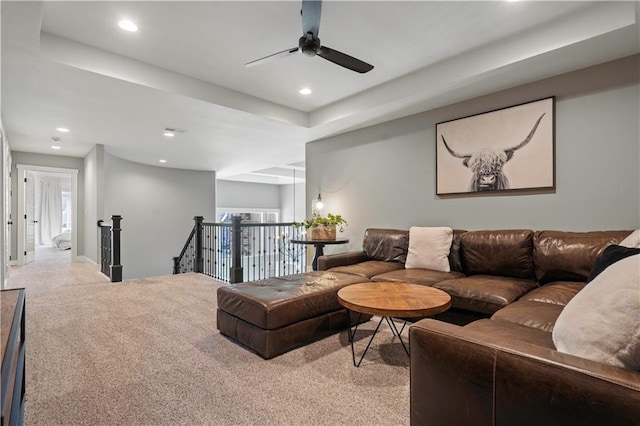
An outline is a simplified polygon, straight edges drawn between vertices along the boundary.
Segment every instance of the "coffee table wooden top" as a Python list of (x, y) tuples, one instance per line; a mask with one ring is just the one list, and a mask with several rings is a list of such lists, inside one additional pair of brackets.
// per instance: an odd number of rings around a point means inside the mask
[(353, 311), (373, 315), (407, 318), (434, 315), (445, 311), (451, 306), (451, 298), (449, 294), (443, 291), (427, 286), (397, 282), (373, 282), (350, 285), (338, 290), (338, 298), (341, 305)]

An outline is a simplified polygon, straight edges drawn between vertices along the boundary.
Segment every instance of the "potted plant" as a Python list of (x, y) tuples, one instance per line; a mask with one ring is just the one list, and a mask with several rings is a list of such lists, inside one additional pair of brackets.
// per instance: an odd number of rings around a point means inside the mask
[(336, 240), (336, 229), (343, 233), (344, 229), (344, 226), (348, 225), (347, 221), (340, 215), (334, 215), (328, 212), (326, 216), (315, 215), (301, 223), (296, 224), (299, 226), (304, 226), (307, 230), (307, 238), (315, 240)]

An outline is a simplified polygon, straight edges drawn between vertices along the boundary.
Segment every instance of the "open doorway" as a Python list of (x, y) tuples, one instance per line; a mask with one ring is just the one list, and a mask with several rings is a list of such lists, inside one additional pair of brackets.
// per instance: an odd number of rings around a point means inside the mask
[(18, 264), (22, 265), (33, 262), (69, 262), (77, 260), (77, 170), (25, 165), (17, 165), (18, 173)]

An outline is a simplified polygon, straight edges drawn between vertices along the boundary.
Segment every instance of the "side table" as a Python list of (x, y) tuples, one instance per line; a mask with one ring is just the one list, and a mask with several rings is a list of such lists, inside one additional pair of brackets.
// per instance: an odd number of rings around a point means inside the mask
[(312, 264), (312, 269), (317, 272), (317, 265), (318, 257), (324, 255), (324, 251), (323, 250), (325, 245), (345, 244), (349, 242), (349, 239), (323, 240), (303, 239), (290, 239), (291, 243), (313, 245), (315, 248), (315, 252)]

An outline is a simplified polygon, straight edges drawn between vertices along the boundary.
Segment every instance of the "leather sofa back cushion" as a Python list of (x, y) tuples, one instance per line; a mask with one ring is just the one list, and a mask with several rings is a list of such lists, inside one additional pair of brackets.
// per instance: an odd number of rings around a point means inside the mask
[(363, 245), (363, 249), (368, 260), (373, 260), (391, 262), (405, 263), (408, 249), (409, 239), (409, 232), (406, 230), (382, 229), (370, 228), (365, 231)]
[(583, 232), (548, 231), (536, 231), (534, 238), (534, 258), (536, 278), (542, 284), (553, 281), (576, 281), (585, 282), (597, 259), (608, 245), (617, 244), (629, 235), (632, 231), (605, 231)]
[(533, 230), (487, 230), (485, 231), (468, 231), (461, 236), (461, 248), (464, 273), (468, 275), (475, 275), (479, 274), (531, 279), (535, 278), (533, 262)]

